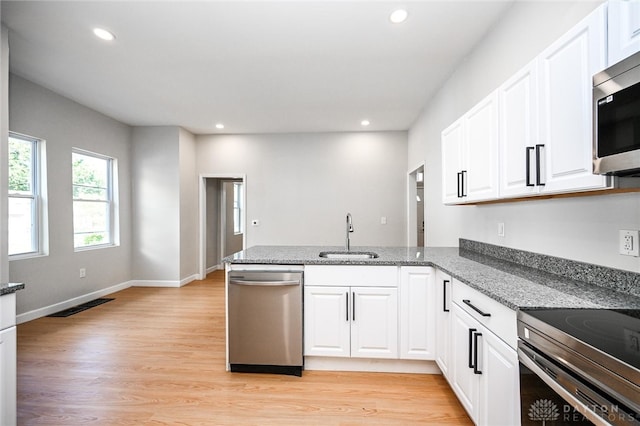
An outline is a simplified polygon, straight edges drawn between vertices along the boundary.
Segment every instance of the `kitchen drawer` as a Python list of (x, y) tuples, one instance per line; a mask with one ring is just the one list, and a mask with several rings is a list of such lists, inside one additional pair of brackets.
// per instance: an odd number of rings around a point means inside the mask
[(16, 297), (15, 293), (11, 293), (1, 296), (0, 297), (0, 330), (2, 330), (16, 325)]
[(398, 267), (394, 266), (376, 266), (332, 265), (306, 265), (304, 271), (304, 281), (305, 285), (321, 286), (347, 286), (370, 287), (398, 287)]
[(484, 294), (453, 278), (453, 302), (459, 306), (510, 346), (515, 349), (517, 348), (517, 325), (516, 312)]

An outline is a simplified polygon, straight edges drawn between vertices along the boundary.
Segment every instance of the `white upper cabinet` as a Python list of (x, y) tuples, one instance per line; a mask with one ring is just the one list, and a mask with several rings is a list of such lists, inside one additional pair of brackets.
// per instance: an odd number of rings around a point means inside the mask
[(456, 121), (443, 131), (441, 136), (442, 152), (442, 163), (443, 169), (442, 174), (443, 190), (443, 203), (448, 204), (461, 202), (463, 200), (462, 173), (465, 161), (463, 157), (464, 117)]
[(612, 65), (618, 62), (634, 53), (640, 51), (640, 0), (610, 0), (608, 4), (608, 65)]
[[(606, 33), (607, 5), (603, 4), (575, 26), (466, 114), (442, 132), (443, 200), (444, 204), (456, 204), (506, 198), (607, 189), (612, 187), (612, 178), (592, 174), (592, 76), (606, 67)], [(633, 0), (617, 7), (626, 9), (621, 13), (630, 26), (637, 25), (640, 14), (630, 17), (640, 0)]]
[(484, 99), (466, 114), (466, 155), (467, 163), (464, 183), (467, 197), (467, 201), (491, 200), (497, 198), (498, 189), (498, 110), (496, 92), (495, 92)]
[(441, 139), (442, 146), (443, 182), (443, 200), (445, 204), (483, 201), (497, 198), (498, 190), (498, 160), (497, 101), (496, 94), (492, 93), (480, 102), (462, 117), (442, 132)]
[(539, 107), (540, 131), (538, 149), (545, 161), (540, 166), (542, 176), (540, 193), (554, 193), (606, 188), (609, 184), (609, 178), (592, 174), (592, 75), (605, 68), (605, 52), (606, 4), (597, 9), (548, 48), (539, 56), (540, 84), (540, 103)]
[(535, 162), (536, 146), (538, 142), (538, 84), (537, 61), (533, 61), (513, 76), (498, 89), (499, 105), (500, 180), (499, 193), (501, 197), (521, 196), (537, 194), (539, 186), (536, 185), (537, 175), (537, 163)]

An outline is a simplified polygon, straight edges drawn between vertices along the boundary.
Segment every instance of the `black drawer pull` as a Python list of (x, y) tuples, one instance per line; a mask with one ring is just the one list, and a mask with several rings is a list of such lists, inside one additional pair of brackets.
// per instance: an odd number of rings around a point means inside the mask
[(489, 313), (487, 313), (483, 311), (477, 307), (472, 304), (469, 299), (464, 299), (463, 302), (464, 303), (468, 306), (475, 310), (477, 312), (484, 317), (489, 317), (492, 315)]
[(468, 340), (469, 338), (468, 347), (468, 366), (471, 370), (472, 369), (474, 368), (473, 347), (473, 336), (474, 334), (477, 330), (474, 328), (470, 328), (468, 331)]
[(443, 280), (443, 312), (450, 312), (450, 311), (447, 306), (447, 284), (451, 281), (449, 280)]

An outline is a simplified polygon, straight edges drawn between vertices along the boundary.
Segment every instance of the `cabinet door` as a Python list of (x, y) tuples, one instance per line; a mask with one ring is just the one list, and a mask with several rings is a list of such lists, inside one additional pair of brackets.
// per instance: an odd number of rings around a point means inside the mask
[(16, 413), (17, 405), (16, 392), (17, 394), (16, 359), (17, 348), (16, 335), (16, 327), (14, 326), (0, 332), (0, 424), (5, 425), (15, 425), (17, 421)]
[(383, 358), (392, 359), (398, 357), (398, 303), (397, 288), (371, 287), (351, 287), (352, 300), (351, 323), (351, 356), (363, 358)]
[(466, 161), (466, 171), (464, 181), (467, 196), (465, 201), (473, 201), (488, 200), (497, 198), (498, 184), (498, 128), (497, 124), (498, 112), (496, 93), (492, 93), (473, 108), (465, 116), (465, 142), (463, 146), (466, 151), (465, 157)]
[(480, 324), (457, 305), (453, 302), (451, 311), (452, 329), (452, 363), (450, 367), (452, 371), (450, 383), (459, 400), (474, 422), (477, 422), (478, 410), (479, 375), (476, 375), (470, 365), (472, 361), (473, 351), (473, 345), (472, 332), (477, 331), (481, 328)]
[[(481, 340), (482, 355), (479, 362), (479, 369), (482, 373), (481, 380), (478, 424), (492, 426), (515, 426), (520, 424), (519, 367), (517, 352), (506, 344), (495, 335), (485, 329), (482, 333)], [(495, 395), (500, 395), (499, 399)]]
[(399, 270), (401, 275), (400, 283), (400, 359), (431, 360), (435, 359), (435, 299), (434, 272), (432, 267), (403, 267)]
[(609, 181), (606, 177), (592, 174), (592, 76), (605, 67), (605, 5), (591, 14), (548, 48), (539, 56), (540, 84), (540, 144), (544, 145), (543, 152), (545, 160), (543, 165), (544, 185), (541, 192), (545, 193), (587, 190), (607, 187)]
[(351, 294), (350, 287), (304, 286), (304, 355), (309, 356), (323, 356), (350, 357), (350, 327), (349, 306)]
[(462, 202), (461, 174), (463, 169), (463, 152), (462, 147), (464, 136), (463, 118), (455, 122), (442, 132), (441, 138), (442, 160), (443, 203), (448, 204)]
[(610, 0), (608, 4), (608, 65), (612, 65), (639, 51), (640, 51), (640, 0)]
[(437, 270), (435, 276), (436, 301), (435, 305), (436, 319), (436, 362), (444, 375), (449, 380), (451, 380), (450, 363), (451, 341), (451, 290), (451, 277), (441, 271)]
[(537, 193), (539, 187), (535, 185), (536, 180), (535, 171), (535, 147), (538, 142), (537, 132), (538, 120), (538, 109), (537, 61), (535, 60), (517, 73), (499, 88), (499, 134), (500, 156), (500, 180), (499, 193), (501, 197), (510, 197), (532, 195)]

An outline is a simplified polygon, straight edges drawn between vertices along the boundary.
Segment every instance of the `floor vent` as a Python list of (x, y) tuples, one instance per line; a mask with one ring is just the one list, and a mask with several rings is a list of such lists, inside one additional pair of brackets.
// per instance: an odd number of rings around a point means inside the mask
[(102, 304), (110, 301), (115, 300), (112, 298), (99, 298), (64, 310), (53, 314), (48, 315), (48, 317), (67, 317), (83, 311)]

